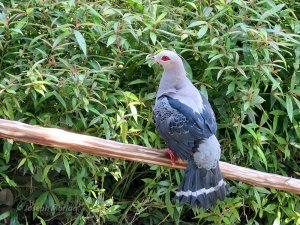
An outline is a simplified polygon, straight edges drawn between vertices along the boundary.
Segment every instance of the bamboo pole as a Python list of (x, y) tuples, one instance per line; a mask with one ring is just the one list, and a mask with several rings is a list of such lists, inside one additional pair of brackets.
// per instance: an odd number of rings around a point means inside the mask
[[(68, 132), (60, 129), (52, 128), (45, 128), (38, 126), (34, 126), (15, 121), (0, 119), (0, 138), (12, 139), (17, 141), (33, 143), (51, 147), (55, 147), (107, 157), (116, 158), (144, 163), (153, 164), (182, 169), (186, 169), (186, 162), (182, 161), (178, 161), (176, 164), (172, 165), (170, 159), (164, 152), (159, 150), (131, 144), (126, 144), (85, 135)], [(262, 172), (234, 165), (224, 162), (220, 162), (220, 168), (225, 178), (233, 180), (245, 182), (254, 186), (271, 188), (300, 194), (300, 180), (294, 178)]]

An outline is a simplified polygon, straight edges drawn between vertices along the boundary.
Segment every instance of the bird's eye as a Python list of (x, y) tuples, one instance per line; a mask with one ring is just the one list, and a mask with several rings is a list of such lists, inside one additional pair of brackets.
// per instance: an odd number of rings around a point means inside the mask
[(167, 56), (162, 56), (161, 60), (166, 61), (170, 60), (171, 59)]

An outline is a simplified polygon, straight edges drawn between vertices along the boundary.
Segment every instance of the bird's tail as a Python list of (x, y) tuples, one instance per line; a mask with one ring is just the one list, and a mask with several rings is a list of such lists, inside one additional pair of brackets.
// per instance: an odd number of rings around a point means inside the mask
[(202, 168), (198, 168), (194, 161), (195, 160), (189, 160), (187, 168), (185, 172), (184, 178), (176, 195), (176, 198), (179, 199), (180, 205), (182, 205), (187, 202), (189, 203), (192, 208), (195, 205), (204, 209), (208, 209), (216, 203), (217, 199), (224, 200), (226, 193), (225, 183), (219, 167), (218, 162), (216, 167), (209, 170)]

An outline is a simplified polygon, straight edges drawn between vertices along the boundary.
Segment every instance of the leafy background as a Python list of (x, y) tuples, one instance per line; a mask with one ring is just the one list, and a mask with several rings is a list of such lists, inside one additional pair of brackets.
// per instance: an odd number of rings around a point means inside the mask
[[(161, 72), (160, 66), (145, 63), (145, 56), (162, 48), (174, 49), (185, 58), (186, 69), (193, 82), (209, 99), (213, 106), (219, 125), (218, 134), (223, 150), (222, 160), (261, 171), (299, 178), (300, 96), (300, 74), (299, 70), (300, 52), (300, 3), (294, 0), (280, 0), (246, 1), (240, 0), (192, 1), (151, 1), (131, 0), (127, 1), (99, 0), (94, 2), (45, 0), (11, 1), (3, 0), (0, 5), (0, 117), (48, 127), (55, 127), (117, 141), (159, 148), (165, 147), (155, 129), (152, 119), (152, 110)], [(239, 182), (228, 181), (230, 193), (227, 198), (208, 211), (180, 207), (172, 199), (183, 175), (183, 171), (119, 160), (97, 157), (90, 155), (9, 140), (1, 140), (0, 167), (0, 187), (9, 199), (14, 198), (13, 204), (3, 201), (0, 210), (0, 220), (8, 224), (230, 224), (300, 224), (300, 199), (297, 195), (272, 189), (258, 188)]]

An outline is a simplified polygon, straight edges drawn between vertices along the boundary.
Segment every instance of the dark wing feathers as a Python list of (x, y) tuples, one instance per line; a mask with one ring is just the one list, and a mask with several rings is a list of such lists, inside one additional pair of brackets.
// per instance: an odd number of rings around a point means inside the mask
[(169, 148), (173, 150), (181, 159), (189, 159), (191, 155), (194, 148), (199, 145), (199, 140), (204, 139), (209, 137), (216, 132), (216, 122), (210, 105), (208, 101), (203, 97), (204, 111), (200, 114), (196, 113), (189, 107), (178, 100), (167, 96), (162, 96), (157, 100), (154, 112), (154, 120), (157, 128), (159, 132), (162, 137), (167, 143)]
[[(172, 108), (175, 109), (185, 117), (187, 121), (192, 122), (192, 127), (189, 127), (192, 134), (193, 135), (197, 136), (198, 135), (203, 138), (207, 138), (216, 133), (217, 126), (214, 114), (210, 104), (206, 98), (200, 93), (201, 97), (203, 101), (203, 110), (201, 114), (195, 113), (191, 108), (177, 100), (170, 97), (167, 97), (169, 103)], [(194, 134), (193, 131), (198, 131)], [(199, 131), (200, 129), (200, 133), (199, 135)]]

